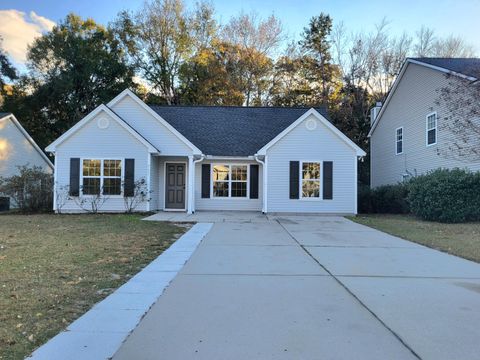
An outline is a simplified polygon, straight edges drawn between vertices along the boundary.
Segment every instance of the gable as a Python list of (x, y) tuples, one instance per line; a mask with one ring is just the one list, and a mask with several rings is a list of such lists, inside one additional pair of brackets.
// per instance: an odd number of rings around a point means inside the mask
[(90, 120), (80, 127), (69, 137), (57, 145), (57, 151), (67, 152), (76, 156), (88, 157), (101, 155), (103, 157), (114, 156), (126, 148), (133, 153), (139, 153), (147, 151), (145, 145), (136, 137), (109, 114), (104, 111), (100, 111), (89, 119)]
[(53, 166), (46, 156), (36, 144), (33, 140), (13, 116), (9, 114), (3, 114), (7, 115), (0, 119), (0, 176), (7, 177), (18, 173), (18, 166), (28, 165), (29, 166), (39, 166), (48, 171), (52, 170)]
[(266, 151), (267, 155), (274, 153), (284, 153), (296, 159), (311, 160), (317, 158), (319, 154), (327, 159), (331, 158), (334, 153), (336, 157), (340, 154), (348, 154), (351, 156), (356, 156), (357, 150), (345, 141), (341, 139), (328, 127), (324, 124), (313, 114), (310, 114), (270, 147)]
[(131, 92), (126, 90), (109, 103), (109, 107), (126, 122), (137, 131), (151, 143), (162, 151), (162, 155), (172, 155), (177, 156), (181, 155), (188, 156), (194, 153), (199, 154), (202, 152), (181, 135), (167, 122), (161, 118)]

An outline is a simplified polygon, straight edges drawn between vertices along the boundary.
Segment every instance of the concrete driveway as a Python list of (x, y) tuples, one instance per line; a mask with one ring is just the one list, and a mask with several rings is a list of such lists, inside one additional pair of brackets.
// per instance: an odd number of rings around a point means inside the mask
[(338, 217), (288, 216), (253, 216), (247, 219), (244, 215), (238, 219), (229, 218), (216, 222), (189, 261), (115, 355), (113, 359), (203, 359), (207, 360), (250, 359), (369, 359), (479, 359), (480, 348), (480, 265), (414, 244)]

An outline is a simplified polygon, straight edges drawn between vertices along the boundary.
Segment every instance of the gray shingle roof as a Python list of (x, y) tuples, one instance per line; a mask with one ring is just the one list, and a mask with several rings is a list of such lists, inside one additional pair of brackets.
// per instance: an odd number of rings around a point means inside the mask
[[(306, 112), (310, 108), (286, 107), (239, 107), (233, 106), (229, 107), (203, 106), (161, 106), (151, 105), (150, 107), (197, 147), (206, 155), (231, 156), (246, 156), (253, 155), (260, 149)], [(314, 108), (329, 120), (325, 107)]]
[(11, 115), (11, 113), (9, 112), (0, 112), (0, 119), (5, 117), (9, 115)]
[(459, 73), (465, 75), (473, 77), (478, 78), (480, 77), (480, 58), (410, 58), (413, 60), (419, 61), (428, 64), (436, 66)]

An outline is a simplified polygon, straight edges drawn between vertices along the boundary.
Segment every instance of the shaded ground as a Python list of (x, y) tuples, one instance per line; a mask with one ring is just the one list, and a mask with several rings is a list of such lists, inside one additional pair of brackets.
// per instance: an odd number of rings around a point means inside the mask
[(452, 224), (446, 224), (434, 222), (423, 221), (407, 215), (358, 215), (360, 216), (350, 218), (351, 220), (408, 240), (436, 249), (474, 261), (480, 262), (480, 223)]
[(22, 359), (36, 347), (42, 344), (132, 276), (166, 249), (185, 230), (171, 224), (141, 221), (142, 216), (134, 215), (0, 215), (0, 359)]

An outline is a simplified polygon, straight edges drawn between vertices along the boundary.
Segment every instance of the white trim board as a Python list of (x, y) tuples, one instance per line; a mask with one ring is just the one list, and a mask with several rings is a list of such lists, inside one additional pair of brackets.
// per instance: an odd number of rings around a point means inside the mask
[(6, 121), (7, 119), (11, 119), (14, 125), (15, 125), (34, 148), (41, 156), (47, 163), (48, 166), (53, 170), (54, 170), (54, 165), (46, 155), (40, 148), (33, 139), (23, 127), (13, 114), (8, 114), (1, 118), (0, 117), (0, 121)]
[(120, 101), (126, 96), (128, 96), (132, 99), (151, 115), (164, 126), (193, 151), (193, 155), (202, 155), (202, 151), (199, 149), (169, 123), (164, 119), (137, 96), (129, 89), (126, 89), (123, 91), (108, 103), (107, 106), (110, 108)]
[(355, 150), (357, 156), (365, 156), (366, 152), (364, 151), (344, 134), (339, 130), (332, 124), (326, 118), (313, 108), (311, 108), (294, 122), (285, 129), (273, 139), (259, 150), (257, 152), (255, 155), (265, 155), (268, 149), (275, 144), (300, 124), (307, 118), (311, 115), (313, 116), (338, 137), (353, 149)]

